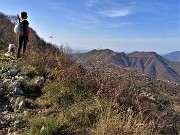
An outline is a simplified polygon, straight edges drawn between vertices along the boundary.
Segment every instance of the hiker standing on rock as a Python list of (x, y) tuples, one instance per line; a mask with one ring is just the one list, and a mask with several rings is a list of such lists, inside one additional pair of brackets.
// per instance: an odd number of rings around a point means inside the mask
[(23, 46), (23, 57), (25, 55), (27, 43), (28, 42), (29, 28), (29, 22), (26, 20), (27, 18), (28, 17), (26, 12), (20, 12), (20, 18), (18, 17), (20, 24), (21, 22), (22, 32), (19, 36), (19, 44), (18, 49), (17, 58), (20, 58), (20, 54), (22, 46)]

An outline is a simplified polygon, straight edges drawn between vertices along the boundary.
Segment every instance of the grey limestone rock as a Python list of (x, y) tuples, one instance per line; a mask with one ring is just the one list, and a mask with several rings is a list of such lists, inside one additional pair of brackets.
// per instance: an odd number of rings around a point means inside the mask
[(23, 100), (18, 104), (19, 108), (18, 109), (20, 110), (24, 108), (25, 108), (25, 101)]

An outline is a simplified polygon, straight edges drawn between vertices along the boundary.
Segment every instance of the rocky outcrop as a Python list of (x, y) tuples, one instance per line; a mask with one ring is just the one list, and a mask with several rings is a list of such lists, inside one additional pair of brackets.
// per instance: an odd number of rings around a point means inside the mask
[[(27, 100), (28, 100), (26, 91), (24, 91), (24, 84), (28, 82), (30, 80), (26, 79), (29, 77), (23, 76), (21, 75), (25, 68), (18, 64), (20, 63), (20, 62), (16, 60), (12, 60), (12, 59), (1, 56), (0, 57), (0, 66), (1, 64), (0, 71), (0, 135), (2, 134), (6, 134), (10, 135), (15, 133), (15, 129), (17, 128), (18, 123), (24, 116), (24, 112), (27, 112), (28, 108), (27, 107)], [(44, 78), (42, 77), (38, 77), (34, 83), (37, 83), (37, 85), (42, 85), (44, 82)]]
[(16, 106), (16, 100), (20, 99), (20, 97), (23, 97), (24, 93), (21, 89), (22, 84), (25, 82), (25, 79), (21, 76), (20, 75), (21, 70), (17, 68), (17, 61), (6, 58), (1, 57), (0, 77), (0, 97), (1, 95), (0, 102), (0, 128), (2, 133), (4, 132), (7, 134), (11, 134), (11, 131), (14, 131), (9, 127), (14, 124), (13, 121), (18, 113), (20, 113), (23, 108), (25, 108), (25, 100), (23, 99), (20, 100), (17, 109)]

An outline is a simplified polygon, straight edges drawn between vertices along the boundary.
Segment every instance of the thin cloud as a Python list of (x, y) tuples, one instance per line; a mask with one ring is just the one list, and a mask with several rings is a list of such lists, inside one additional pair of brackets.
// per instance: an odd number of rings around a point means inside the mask
[(175, 2), (174, 4), (173, 2), (169, 3), (165, 3), (158, 1), (148, 1), (146, 2), (139, 2), (138, 5), (139, 8), (137, 8), (137, 12), (142, 13), (150, 13), (155, 15), (153, 16), (157, 15), (161, 15), (158, 17), (162, 16), (162, 13), (166, 13), (166, 12), (170, 14), (172, 14), (169, 12), (173, 11), (178, 10), (179, 6), (176, 5), (179, 5)]
[(63, 7), (67, 5), (66, 4), (61, 2), (53, 2), (49, 4), (51, 10), (59, 10)]
[(90, 25), (96, 25), (100, 23), (100, 20), (97, 18), (93, 16), (80, 13), (77, 13), (77, 14), (73, 16), (72, 15), (68, 15), (64, 16), (67, 17), (65, 18), (71, 21), (78, 23), (76, 24), (81, 24), (81, 26), (85, 24), (88, 24), (88, 28)]
[(127, 26), (135, 24), (135, 22), (121, 22), (117, 23), (107, 24), (104, 26), (111, 28), (115, 28)]
[(99, 0), (89, 0), (86, 2), (86, 6), (89, 7), (93, 7), (98, 1)]
[(102, 15), (109, 17), (121, 17), (126, 16), (132, 13), (133, 12), (129, 9), (118, 9), (116, 10), (112, 9), (114, 10), (102, 11), (98, 12)]
[(65, 6), (66, 4), (62, 2), (53, 2), (49, 4), (52, 6)]
[(138, 3), (136, 2), (131, 2), (128, 4), (132, 5), (136, 5)]

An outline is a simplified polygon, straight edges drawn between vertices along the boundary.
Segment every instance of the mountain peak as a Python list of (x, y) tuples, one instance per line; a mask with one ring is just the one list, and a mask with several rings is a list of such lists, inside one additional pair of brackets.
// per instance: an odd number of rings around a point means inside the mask
[(161, 79), (173, 81), (180, 82), (180, 71), (178, 67), (180, 67), (179, 63), (172, 62), (165, 59), (161, 56), (159, 55), (155, 52), (140, 52), (136, 51), (126, 55), (124, 52), (118, 53), (108, 49), (104, 49), (106, 50), (93, 50), (84, 54), (80, 56), (79, 60), (83, 62), (87, 62), (87, 61), (92, 63), (99, 60), (99, 59), (105, 62), (106, 63), (112, 63), (116, 64), (125, 68), (129, 68), (137, 70), (141, 73), (145, 74), (149, 76), (161, 78)]
[(95, 49), (87, 53), (101, 53), (110, 54), (114, 53), (114, 51), (109, 49)]
[(172, 52), (163, 56), (165, 58), (171, 61), (173, 61), (180, 62), (180, 51), (176, 51)]
[(132, 57), (155, 57), (160, 56), (155, 52), (146, 52), (142, 51), (144, 52), (135, 51), (131, 53), (127, 56)]

